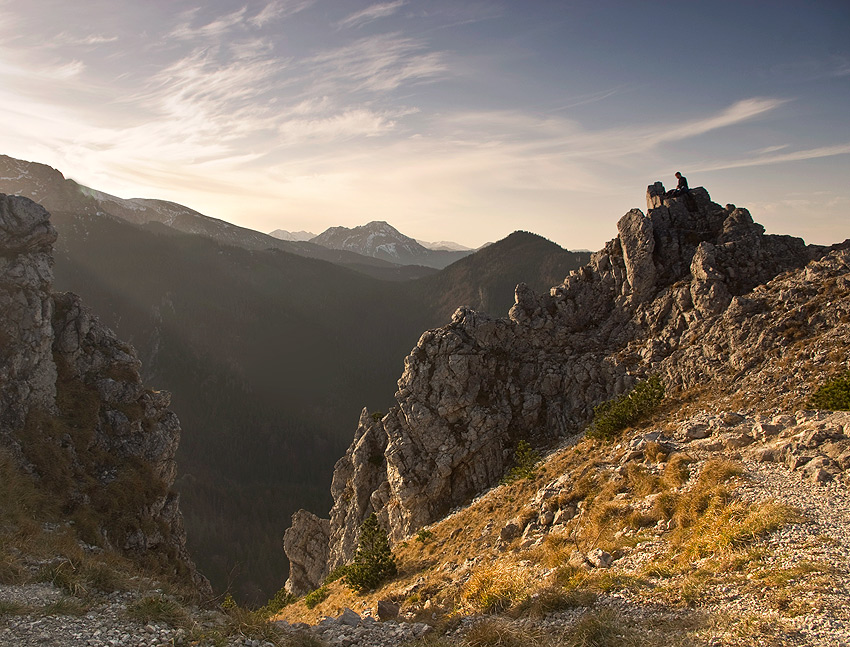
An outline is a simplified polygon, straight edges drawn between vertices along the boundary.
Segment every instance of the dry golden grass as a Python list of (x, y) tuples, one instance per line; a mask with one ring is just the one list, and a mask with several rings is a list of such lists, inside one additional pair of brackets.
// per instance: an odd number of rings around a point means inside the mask
[(507, 610), (524, 602), (531, 596), (535, 579), (529, 570), (512, 561), (500, 560), (488, 565), (478, 566), (460, 590), (459, 611), (467, 613), (496, 613)]
[(487, 618), (474, 624), (464, 636), (462, 646), (467, 647), (527, 647), (531, 645), (543, 645), (548, 644), (545, 634), (539, 629), (519, 627), (505, 620), (498, 618)]
[(754, 504), (737, 501), (729, 503), (720, 500), (710, 503), (708, 508), (691, 527), (686, 540), (682, 542), (682, 559), (691, 559), (714, 555), (731, 551), (751, 544), (766, 535), (789, 523), (800, 521), (801, 517), (796, 511), (787, 506), (770, 502)]

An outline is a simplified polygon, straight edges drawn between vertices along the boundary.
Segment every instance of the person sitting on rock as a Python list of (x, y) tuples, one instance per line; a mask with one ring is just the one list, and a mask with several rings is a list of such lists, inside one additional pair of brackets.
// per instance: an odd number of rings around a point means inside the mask
[(678, 181), (677, 188), (667, 192), (664, 197), (676, 197), (682, 195), (688, 194), (689, 190), (687, 179), (678, 171), (674, 174)]

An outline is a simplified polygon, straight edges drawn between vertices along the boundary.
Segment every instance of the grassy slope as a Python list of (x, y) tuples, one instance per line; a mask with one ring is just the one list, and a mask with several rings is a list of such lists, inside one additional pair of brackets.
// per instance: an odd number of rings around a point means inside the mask
[[(797, 615), (817, 612), (819, 595), (831, 595), (835, 587), (833, 565), (816, 559), (776, 560), (765, 538), (789, 524), (806, 523), (797, 511), (774, 501), (746, 504), (740, 495), (749, 478), (737, 456), (723, 452), (685, 451), (668, 455), (650, 443), (638, 459), (627, 460), (629, 439), (653, 429), (673, 433), (681, 423), (700, 411), (717, 415), (726, 410), (772, 411), (805, 408), (797, 393), (812, 393), (817, 384), (784, 382), (765, 393), (741, 393), (723, 384), (708, 384), (698, 391), (673, 393), (653, 415), (609, 441), (584, 438), (545, 457), (534, 477), (495, 487), (468, 506), (394, 548), (400, 575), (373, 593), (356, 595), (338, 581), (327, 585), (326, 598), (310, 610), (302, 600), (282, 609), (280, 619), (313, 623), (346, 607), (373, 614), (379, 600), (390, 598), (401, 604), (403, 614), (436, 625), (437, 635), (426, 643), (435, 647), (460, 644), (456, 638), (439, 638), (441, 631), (451, 631), (466, 614), (495, 613), (465, 639), (464, 645), (579, 644), (683, 645), (702, 644), (724, 634), (724, 644), (777, 644), (794, 633), (789, 624)], [(551, 508), (576, 507), (580, 515), (529, 547), (521, 538), (502, 543), (498, 532), (516, 518), (535, 519), (542, 505), (530, 501), (556, 479), (562, 481)], [(575, 614), (575, 622), (561, 643), (511, 619), (534, 619), (553, 611)], [(587, 555), (594, 547), (629, 557), (607, 569), (586, 569), (575, 561), (577, 550)], [(720, 610), (712, 605), (737, 597), (754, 598), (762, 611), (754, 615)], [(835, 374), (845, 363), (830, 360), (817, 374)], [(800, 343), (794, 351), (803, 358), (816, 343)], [(610, 610), (614, 594), (620, 611)], [(767, 365), (765, 372), (775, 374), (776, 365)]]

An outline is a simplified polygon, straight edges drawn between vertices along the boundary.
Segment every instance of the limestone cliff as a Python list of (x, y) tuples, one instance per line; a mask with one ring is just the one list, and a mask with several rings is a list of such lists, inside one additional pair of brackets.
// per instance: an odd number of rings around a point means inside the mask
[[(356, 543), (356, 531), (366, 514), (376, 512), (395, 543), (496, 484), (511, 464), (513, 450), (522, 438), (542, 447), (583, 430), (595, 405), (630, 388), (636, 380), (657, 372), (670, 388), (694, 386), (708, 376), (728, 372), (730, 379), (757, 360), (764, 344), (754, 343), (760, 332), (743, 324), (766, 310), (752, 296), (753, 290), (780, 274), (826, 256), (830, 250), (787, 236), (766, 235), (745, 209), (715, 204), (703, 188), (695, 188), (686, 196), (666, 198), (660, 182), (647, 190), (647, 214), (635, 208), (618, 221), (618, 236), (546, 295), (535, 295), (521, 283), (516, 290), (516, 302), (506, 319), (494, 319), (460, 307), (447, 327), (424, 333), (406, 360), (396, 397), (398, 403), (378, 422), (363, 412), (354, 442), (335, 469), (328, 539), (328, 562), (324, 570), (313, 565), (309, 584), (289, 582), (290, 590), (301, 591), (319, 584), (328, 570), (351, 559)], [(287, 533), (289, 547), (315, 535), (296, 522)], [(298, 558), (286, 548), (295, 569)]]
[(46, 209), (26, 198), (0, 194), (0, 444), (35, 478), (59, 499), (62, 509), (73, 522), (81, 539), (90, 544), (112, 547), (164, 572), (206, 587), (205, 580), (196, 573), (185, 546), (186, 539), (177, 496), (171, 489), (177, 471), (174, 458), (180, 435), (179, 421), (169, 409), (170, 395), (144, 388), (139, 377), (140, 363), (133, 348), (119, 340), (84, 308), (76, 294), (52, 294), (52, 247), (57, 237)]

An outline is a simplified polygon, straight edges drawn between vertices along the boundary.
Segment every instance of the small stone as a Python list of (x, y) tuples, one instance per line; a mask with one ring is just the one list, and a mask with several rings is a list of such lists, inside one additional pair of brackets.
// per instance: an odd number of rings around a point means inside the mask
[(756, 461), (761, 462), (777, 462), (777, 450), (774, 448), (759, 448), (754, 451), (753, 456)]
[(754, 439), (747, 434), (741, 433), (739, 434), (725, 434), (723, 440), (727, 449), (738, 449), (749, 445), (753, 443)]
[(343, 612), (339, 617), (338, 615), (337, 621), (341, 624), (353, 627), (359, 626), (361, 620), (360, 616), (356, 612), (351, 609), (346, 607)]
[(826, 482), (832, 480), (833, 474), (826, 470), (822, 468), (818, 468), (813, 471), (810, 478), (814, 482)]
[(566, 523), (574, 517), (576, 513), (576, 508), (572, 506), (568, 506), (561, 509), (555, 514), (553, 521), (553, 525), (562, 525)]
[(802, 455), (792, 454), (786, 459), (786, 464), (792, 471), (797, 469), (803, 466), (808, 463), (811, 459), (811, 457)]
[(382, 621), (394, 620), (398, 617), (400, 609), (399, 605), (390, 600), (386, 599), (384, 600), (380, 600), (377, 604), (377, 612), (378, 618)]
[(684, 431), (685, 433), (685, 437), (693, 440), (696, 439), (702, 439), (708, 437), (711, 432), (708, 425), (700, 423), (691, 423), (685, 427)]
[(522, 534), (522, 529), (516, 520), (510, 520), (500, 531), (500, 539), (506, 542), (510, 542), (518, 537)]
[(587, 558), (591, 564), (597, 568), (608, 568), (613, 561), (613, 558), (611, 554), (598, 548), (594, 548), (588, 553)]
[(747, 419), (742, 415), (735, 412), (726, 412), (721, 416), (721, 420), (724, 425), (728, 427), (736, 426), (744, 422)]
[(753, 432), (758, 439), (763, 441), (779, 434), (783, 427), (778, 424), (759, 422), (754, 426)]

